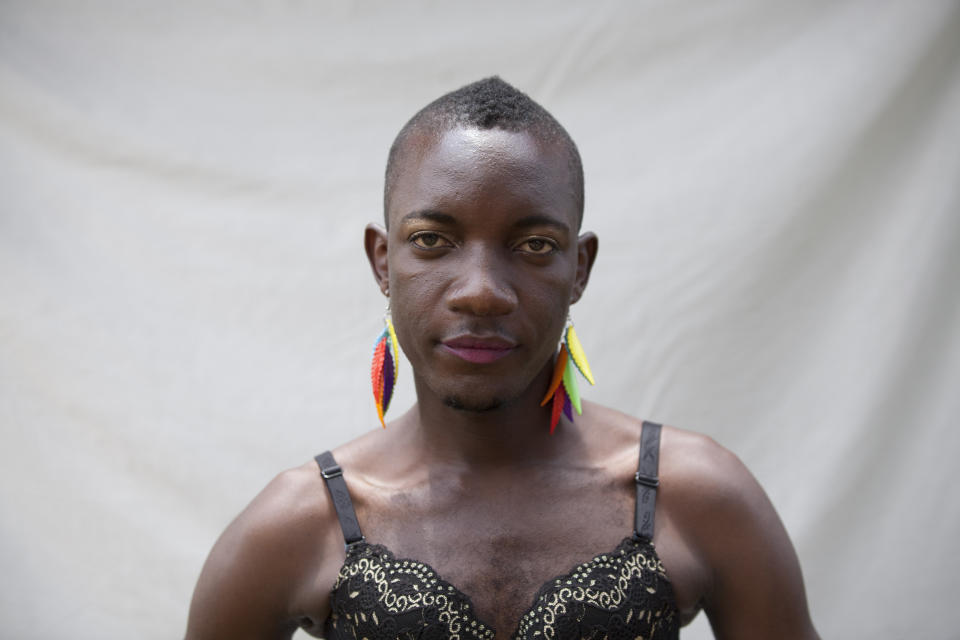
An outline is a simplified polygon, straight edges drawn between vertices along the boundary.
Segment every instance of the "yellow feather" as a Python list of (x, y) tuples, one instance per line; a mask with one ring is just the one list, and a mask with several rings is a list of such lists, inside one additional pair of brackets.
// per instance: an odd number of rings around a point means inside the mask
[(386, 319), (386, 323), (389, 334), (393, 358), (394, 370), (394, 384), (395, 386), (399, 371), (398, 343), (394, 327), (391, 319), (388, 315)]
[(595, 384), (594, 379), (581, 344), (577, 336), (572, 323), (568, 328), (566, 334), (566, 341), (570, 356), (577, 368), (584, 377), (591, 385)]
[(573, 371), (573, 367), (567, 366), (563, 375), (563, 385), (573, 408), (577, 414), (582, 415), (582, 407), (576, 377)]

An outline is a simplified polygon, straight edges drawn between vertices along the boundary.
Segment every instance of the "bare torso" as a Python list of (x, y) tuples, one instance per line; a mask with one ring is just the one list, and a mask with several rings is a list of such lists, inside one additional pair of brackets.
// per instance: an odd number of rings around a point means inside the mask
[[(632, 531), (641, 421), (590, 403), (575, 428), (552, 437), (569, 441), (546, 458), (520, 465), (507, 462), (480, 467), (457, 464), (424, 464), (417, 454), (424, 446), (402, 417), (387, 429), (373, 432), (333, 451), (343, 471), (363, 532), (369, 542), (386, 545), (395, 555), (425, 562), (472, 599), (478, 615), (498, 630), (498, 637), (508, 638), (542, 584), (600, 553), (609, 552)], [(248, 571), (261, 574), (260, 589), (277, 588), (273, 625), (254, 637), (288, 637), (298, 625), (319, 636), (330, 609), (330, 591), (345, 557), (342, 534), (317, 465), (312, 461), (280, 475), (230, 528), (218, 544), (225, 558), (250, 557)], [(734, 457), (707, 437), (665, 426), (660, 447), (660, 487), (657, 497), (654, 544), (672, 585), (683, 623), (687, 623), (702, 607), (721, 606), (716, 591), (718, 554), (723, 555), (725, 543), (737, 561), (742, 562), (738, 530), (741, 518), (714, 518), (737, 501), (767, 500), (760, 489), (737, 487), (749, 476)], [(203, 575), (212, 582), (233, 581), (231, 566), (218, 566), (215, 551)], [(252, 621), (242, 622), (244, 612), (224, 615), (238, 621), (237, 630), (251, 629)], [(222, 637), (201, 633), (204, 621), (191, 617), (195, 637)], [(801, 586), (799, 616), (806, 617)], [(776, 546), (790, 545), (784, 533)], [(202, 576), (197, 598), (204, 598)], [(760, 563), (769, 552), (759, 549)]]

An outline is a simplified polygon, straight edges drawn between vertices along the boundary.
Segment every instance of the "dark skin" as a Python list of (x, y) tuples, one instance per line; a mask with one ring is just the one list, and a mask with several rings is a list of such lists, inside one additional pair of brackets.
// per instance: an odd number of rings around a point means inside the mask
[[(387, 545), (395, 554), (428, 563), (473, 600), (478, 615), (507, 639), (542, 583), (615, 546), (632, 531), (640, 420), (587, 401), (574, 424), (562, 418), (555, 435), (548, 435), (549, 413), (540, 406), (568, 309), (584, 292), (599, 245), (593, 233), (578, 234), (579, 222), (562, 151), (524, 131), (454, 129), (438, 136), (413, 136), (407, 144), (397, 182), (388, 201), (388, 230), (372, 224), (365, 231), (365, 248), (380, 290), (389, 297), (399, 340), (413, 368), (418, 402), (389, 424), (335, 450), (368, 541)], [(789, 538), (763, 490), (736, 457), (705, 436), (666, 426), (663, 430), (654, 542), (673, 587), (684, 623), (704, 609), (718, 638), (817, 639), (808, 613), (799, 565)], [(279, 475), (224, 532), (207, 561), (193, 596), (187, 638), (288, 638), (299, 625), (318, 636), (330, 609), (330, 592), (344, 558), (343, 540), (331, 502), (314, 461)], [(494, 348), (498, 358), (476, 363), (475, 352), (463, 344)]]

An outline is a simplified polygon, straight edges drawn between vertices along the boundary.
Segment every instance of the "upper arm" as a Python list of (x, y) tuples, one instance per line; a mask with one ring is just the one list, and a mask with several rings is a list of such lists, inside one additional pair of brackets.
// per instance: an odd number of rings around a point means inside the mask
[(325, 618), (327, 603), (322, 596), (330, 590), (313, 587), (328, 577), (331, 586), (337, 569), (329, 553), (324, 553), (330, 519), (325, 512), (330, 509), (325, 495), (316, 491), (317, 484), (300, 469), (282, 473), (229, 525), (214, 546), (201, 572), (191, 603), (186, 636), (190, 640), (222, 638), (289, 638), (307, 614), (305, 600), (312, 600), (310, 618)]
[(771, 502), (757, 481), (736, 456), (706, 437), (697, 467), (699, 490), (690, 516), (699, 553), (708, 566), (710, 585), (702, 600), (716, 638), (808, 640), (818, 637), (810, 619), (799, 562), (789, 537)]

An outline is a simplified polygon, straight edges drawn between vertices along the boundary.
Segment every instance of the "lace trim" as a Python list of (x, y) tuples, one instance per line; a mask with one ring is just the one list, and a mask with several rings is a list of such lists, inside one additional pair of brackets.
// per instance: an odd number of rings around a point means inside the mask
[[(626, 639), (663, 640), (679, 638), (679, 617), (672, 588), (653, 546), (647, 541), (627, 537), (612, 552), (601, 554), (544, 584), (537, 593), (530, 608), (521, 618), (512, 638), (581, 639)], [(396, 557), (383, 546), (360, 542), (348, 547), (346, 560), (333, 587), (331, 601), (333, 610), (328, 621), (328, 638), (365, 638), (372, 640), (415, 639), (494, 640), (495, 631), (477, 619), (470, 599), (425, 563)]]
[[(368, 638), (372, 640), (403, 638), (449, 638), (453, 640), (493, 640), (495, 632), (474, 617), (471, 600), (451, 584), (440, 578), (432, 568), (421, 562), (397, 558), (383, 546), (361, 542), (348, 547), (346, 560), (333, 587), (330, 623), (336, 637)], [(346, 624), (351, 633), (344, 633)]]
[(565, 574), (548, 581), (537, 593), (529, 610), (522, 617), (513, 638), (518, 639), (535, 637), (558, 638), (658, 639), (677, 638), (679, 633), (679, 616), (672, 587), (651, 542), (628, 537), (612, 552), (598, 555)]

